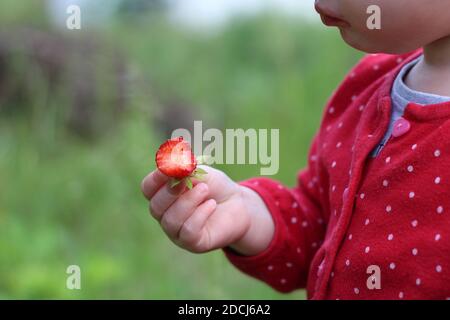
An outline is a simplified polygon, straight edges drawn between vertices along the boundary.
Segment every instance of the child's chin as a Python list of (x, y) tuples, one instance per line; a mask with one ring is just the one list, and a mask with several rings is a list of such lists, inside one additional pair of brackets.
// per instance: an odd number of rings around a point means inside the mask
[(397, 44), (391, 45), (385, 42), (381, 43), (370, 39), (365, 35), (357, 33), (347, 28), (341, 28), (340, 32), (343, 39), (348, 45), (360, 51), (371, 54), (379, 53), (392, 54), (404, 54), (412, 51), (420, 47), (401, 47)]
[(353, 32), (348, 29), (340, 28), (340, 32), (343, 39), (348, 45), (360, 51), (367, 53), (378, 53), (385, 52), (385, 48), (378, 46), (373, 42), (369, 41), (366, 36)]

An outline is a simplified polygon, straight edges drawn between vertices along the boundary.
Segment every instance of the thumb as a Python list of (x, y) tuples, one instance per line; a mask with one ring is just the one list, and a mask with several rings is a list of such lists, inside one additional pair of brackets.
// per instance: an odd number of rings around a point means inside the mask
[(198, 166), (206, 172), (206, 174), (202, 176), (201, 180), (196, 179), (195, 183), (203, 182), (207, 184), (209, 188), (210, 193), (210, 197), (214, 199), (219, 203), (224, 201), (228, 199), (239, 191), (238, 185), (224, 173), (224, 172), (205, 165)]

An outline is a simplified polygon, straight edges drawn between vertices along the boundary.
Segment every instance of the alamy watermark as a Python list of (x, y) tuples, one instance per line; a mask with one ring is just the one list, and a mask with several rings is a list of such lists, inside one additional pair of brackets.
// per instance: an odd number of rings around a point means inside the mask
[(70, 5), (66, 8), (66, 12), (68, 16), (66, 20), (66, 25), (67, 29), (72, 30), (80, 30), (81, 28), (81, 10), (79, 6), (77, 5)]
[(381, 8), (377, 5), (370, 5), (369, 7), (368, 5), (366, 12), (369, 16), (367, 20), (366, 25), (369, 30), (380, 30), (381, 28)]
[[(81, 9), (79, 5), (72, 4), (66, 8), (66, 12), (68, 16), (66, 20), (66, 25), (67, 29), (72, 30), (81, 30)], [(369, 30), (381, 30), (381, 10), (380, 6), (372, 4), (368, 6), (366, 12), (369, 16), (366, 21), (366, 25)]]
[(207, 165), (218, 164), (242, 164), (261, 165), (259, 174), (268, 176), (277, 174), (279, 170), (279, 129), (225, 129), (225, 132), (215, 128), (209, 128), (203, 132), (203, 126), (202, 121), (194, 121), (193, 135), (189, 130), (181, 128), (173, 131), (172, 138), (181, 136), (192, 145), (193, 151), (196, 156), (205, 156), (205, 161)]
[(68, 276), (66, 280), (66, 288), (70, 290), (80, 290), (81, 288), (81, 268), (77, 265), (69, 265), (66, 270), (66, 272)]
[(381, 289), (381, 270), (379, 266), (377, 265), (371, 265), (367, 268), (366, 273), (370, 275), (367, 279), (366, 284), (366, 285), (369, 290), (380, 289)]

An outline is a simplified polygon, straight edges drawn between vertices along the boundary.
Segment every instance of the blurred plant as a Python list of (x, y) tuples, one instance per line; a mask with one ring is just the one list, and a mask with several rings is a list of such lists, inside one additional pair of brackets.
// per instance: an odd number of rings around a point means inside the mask
[(136, 15), (137, 14), (141, 14), (149, 12), (162, 12), (168, 8), (168, 0), (122, 0), (119, 9), (119, 13)]

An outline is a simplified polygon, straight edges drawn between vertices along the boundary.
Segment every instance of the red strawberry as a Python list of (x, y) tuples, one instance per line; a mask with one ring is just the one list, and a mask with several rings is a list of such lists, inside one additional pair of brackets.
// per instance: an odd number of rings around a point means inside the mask
[(190, 176), (193, 173), (197, 166), (197, 161), (188, 142), (184, 141), (182, 137), (172, 139), (168, 140), (160, 146), (156, 154), (156, 163), (159, 170), (169, 177), (180, 180)]

